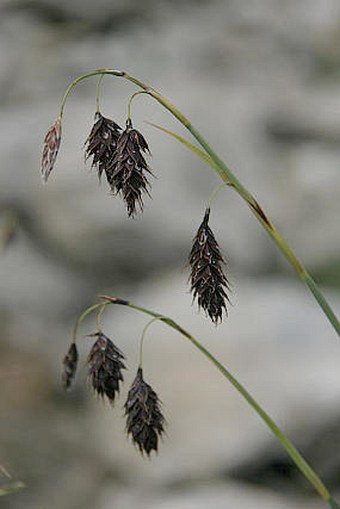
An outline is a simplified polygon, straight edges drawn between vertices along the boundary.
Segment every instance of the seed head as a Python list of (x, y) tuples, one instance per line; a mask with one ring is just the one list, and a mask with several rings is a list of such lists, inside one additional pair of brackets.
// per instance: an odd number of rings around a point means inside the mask
[(65, 389), (69, 389), (74, 379), (77, 367), (78, 361), (78, 353), (77, 349), (76, 344), (72, 342), (66, 355), (63, 360), (63, 367), (62, 380), (62, 384)]
[(229, 283), (223, 271), (222, 264), (225, 263), (219, 247), (214, 235), (208, 224), (209, 221), (210, 209), (208, 208), (201, 224), (194, 239), (193, 245), (189, 257), (189, 263), (191, 267), (190, 284), (191, 282), (191, 290), (194, 299), (197, 298), (198, 304), (208, 315), (215, 325), (222, 321), (223, 310), (227, 315), (227, 310), (226, 301), (230, 302), (227, 292), (230, 290)]
[(48, 131), (45, 137), (43, 145), (41, 165), (41, 172), (43, 180), (46, 182), (55, 164), (58, 152), (60, 146), (62, 129), (61, 128), (61, 120), (62, 119), (58, 118)]
[(124, 407), (127, 418), (127, 433), (132, 436), (132, 440), (143, 456), (144, 452), (148, 457), (152, 451), (158, 451), (158, 442), (164, 431), (165, 420), (161, 412), (159, 398), (151, 386), (144, 381), (142, 369), (139, 368), (135, 379), (129, 391), (126, 403)]
[(102, 116), (100, 112), (97, 112), (95, 116), (95, 122), (86, 141), (85, 159), (92, 157), (92, 167), (97, 169), (99, 178), (101, 178), (103, 172), (105, 172), (106, 178), (110, 183), (112, 170), (111, 171), (113, 157), (117, 146), (117, 141), (120, 135), (121, 127), (113, 121)]
[(149, 191), (150, 185), (147, 179), (147, 173), (152, 174), (151, 170), (146, 162), (142, 153), (150, 153), (148, 145), (146, 141), (140, 132), (132, 128), (132, 122), (128, 120), (126, 129), (119, 138), (117, 144), (117, 148), (112, 163), (112, 174), (110, 182), (113, 192), (121, 195), (126, 204), (127, 210), (129, 216), (134, 216), (137, 211), (137, 204), (142, 212), (143, 209), (143, 193), (150, 195)]
[(87, 362), (88, 362), (89, 372), (88, 377), (95, 392), (102, 398), (106, 396), (111, 403), (113, 403), (117, 392), (119, 392), (119, 383), (124, 381), (123, 380), (122, 370), (126, 368), (123, 362), (124, 357), (122, 353), (113, 343), (110, 339), (101, 332), (98, 332), (91, 335), (98, 338), (94, 344), (89, 354)]

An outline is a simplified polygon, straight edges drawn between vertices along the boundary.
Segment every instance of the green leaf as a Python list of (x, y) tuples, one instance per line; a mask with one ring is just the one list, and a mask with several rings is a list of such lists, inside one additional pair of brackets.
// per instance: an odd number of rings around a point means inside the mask
[[(169, 135), (181, 143), (187, 148), (199, 157), (206, 163), (220, 173), (220, 170), (217, 164), (213, 161), (211, 157), (195, 145), (193, 144), (183, 137), (179, 135), (168, 129), (158, 125), (151, 122), (147, 122), (148, 124), (165, 133)], [(224, 178), (225, 181), (225, 175)]]

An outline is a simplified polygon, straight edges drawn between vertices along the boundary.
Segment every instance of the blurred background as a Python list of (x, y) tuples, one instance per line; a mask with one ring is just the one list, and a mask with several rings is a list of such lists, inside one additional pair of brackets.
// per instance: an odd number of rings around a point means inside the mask
[[(144, 215), (128, 219), (122, 201), (109, 195), (108, 188), (84, 162), (83, 145), (92, 125), (95, 108), (95, 78), (82, 82), (69, 97), (63, 121), (63, 139), (57, 163), (46, 187), (42, 185), (39, 172), (42, 139), (55, 118), (63, 91), (73, 78), (94, 68), (108, 67), (125, 70), (152, 85), (180, 107), (256, 197), (312, 273), (332, 305), (339, 310), (340, 266), (339, 201), (340, 165), (340, 5), (338, 0), (209, 0), (144, 0), (2, 0), (0, 6), (0, 204), (1, 252), (0, 337), (0, 461), (14, 477), (27, 483), (27, 490), (0, 499), (3, 509), (204, 509), (289, 509), (325, 507), (262, 423), (211, 365), (177, 334), (158, 322), (149, 329), (145, 347), (145, 378), (159, 394), (169, 426), (158, 456), (145, 461), (126, 438), (122, 406), (138, 364), (138, 341), (147, 318), (125, 308), (108, 308), (103, 318), (104, 330), (126, 354), (129, 366), (120, 398), (113, 409), (95, 399), (86, 385), (85, 360), (92, 342), (85, 335), (95, 331), (95, 322), (90, 316), (80, 331), (81, 366), (73, 392), (64, 393), (60, 386), (61, 366), (77, 316), (102, 293), (117, 295), (173, 317), (199, 337), (267, 409), (318, 471), (330, 489), (340, 495), (340, 389), (339, 346), (332, 329), (314, 301), (241, 200), (230, 190), (221, 190), (212, 208), (211, 225), (228, 261), (228, 274), (233, 290), (229, 317), (217, 329), (192, 306), (187, 284), (187, 257), (210, 192), (219, 181), (214, 172), (172, 140), (143, 122), (152, 121), (186, 135), (180, 125), (148, 97), (138, 96), (132, 107), (133, 122), (148, 140), (153, 156), (150, 162), (155, 174), (151, 200), (147, 198)], [(137, 88), (117, 78), (106, 77), (102, 84), (101, 113), (124, 125), (128, 98)]]

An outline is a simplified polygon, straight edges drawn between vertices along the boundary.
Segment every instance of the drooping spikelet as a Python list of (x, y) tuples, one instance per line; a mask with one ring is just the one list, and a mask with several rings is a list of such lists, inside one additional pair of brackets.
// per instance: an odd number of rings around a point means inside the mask
[(119, 391), (119, 383), (124, 381), (123, 380), (122, 370), (126, 368), (123, 362), (124, 357), (122, 353), (104, 333), (98, 331), (97, 333), (90, 335), (98, 338), (94, 344), (89, 354), (87, 362), (88, 362), (89, 371), (88, 378), (95, 392), (101, 397), (106, 396), (111, 403), (113, 403), (116, 395)]
[(74, 379), (77, 367), (78, 361), (78, 353), (76, 344), (72, 342), (66, 355), (63, 360), (62, 384), (65, 389), (69, 389)]
[(46, 182), (55, 164), (58, 152), (60, 146), (62, 130), (61, 127), (61, 120), (62, 119), (58, 118), (48, 131), (45, 137), (43, 145), (41, 164), (41, 172), (43, 180)]
[(117, 145), (117, 141), (120, 135), (121, 127), (112, 120), (102, 116), (100, 112), (97, 112), (95, 116), (95, 122), (86, 141), (85, 159), (92, 157), (92, 167), (97, 169), (99, 178), (99, 180), (104, 172), (109, 183), (112, 175), (112, 163)]
[(151, 170), (146, 162), (142, 153), (150, 153), (148, 145), (146, 141), (140, 132), (132, 128), (132, 121), (127, 121), (126, 129), (119, 138), (117, 143), (117, 147), (112, 164), (112, 176), (110, 182), (112, 190), (116, 193), (121, 195), (126, 204), (127, 210), (129, 216), (134, 216), (137, 211), (137, 204), (142, 212), (143, 209), (143, 193), (149, 194), (150, 185), (147, 179), (147, 173), (152, 174)]
[(158, 451), (158, 442), (164, 431), (165, 420), (161, 412), (159, 399), (155, 391), (143, 380), (143, 370), (139, 368), (135, 379), (129, 391), (126, 403), (124, 407), (127, 418), (127, 433), (131, 436), (134, 443), (139, 449), (142, 455), (145, 453), (148, 457), (152, 451)]
[(190, 284), (191, 282), (191, 290), (194, 299), (197, 298), (198, 304), (209, 316), (213, 323), (216, 325), (222, 320), (223, 310), (227, 315), (227, 310), (226, 301), (230, 302), (227, 292), (230, 290), (229, 283), (223, 271), (222, 264), (224, 263), (224, 259), (214, 235), (208, 224), (211, 209), (207, 208), (204, 218), (196, 234), (189, 257), (189, 263), (191, 267)]

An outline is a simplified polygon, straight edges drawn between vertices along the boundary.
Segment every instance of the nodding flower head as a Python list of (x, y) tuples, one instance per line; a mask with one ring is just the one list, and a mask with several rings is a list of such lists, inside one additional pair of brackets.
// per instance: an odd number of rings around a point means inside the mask
[(143, 209), (143, 193), (150, 195), (149, 191), (150, 185), (147, 179), (147, 174), (152, 174), (151, 170), (146, 162), (142, 153), (150, 153), (148, 145), (146, 141), (140, 132), (132, 128), (132, 123), (128, 119), (126, 129), (119, 138), (117, 143), (117, 147), (112, 164), (112, 173), (110, 182), (112, 190), (117, 194), (121, 195), (126, 204), (127, 210), (129, 216), (134, 216), (137, 211), (137, 204), (141, 212)]
[(113, 403), (116, 395), (119, 391), (119, 385), (123, 380), (122, 370), (126, 368), (123, 362), (124, 358), (122, 353), (104, 333), (98, 332), (90, 335), (97, 338), (89, 354), (87, 362), (88, 363), (89, 371), (88, 378), (95, 392), (101, 397), (106, 396), (109, 401)]
[(74, 379), (77, 367), (78, 361), (78, 353), (77, 349), (76, 344), (72, 342), (66, 355), (63, 360), (63, 367), (62, 380), (62, 384), (65, 389), (69, 389)]
[(95, 122), (86, 141), (85, 158), (87, 159), (92, 157), (92, 167), (97, 169), (99, 178), (99, 180), (104, 172), (109, 183), (110, 182), (112, 161), (117, 147), (117, 141), (120, 135), (121, 127), (113, 121), (103, 116), (98, 111), (95, 116)]
[(227, 308), (226, 303), (230, 301), (227, 293), (230, 289), (228, 280), (223, 271), (222, 264), (224, 263), (224, 259), (214, 235), (208, 224), (211, 209), (207, 209), (203, 220), (194, 239), (193, 245), (189, 257), (189, 263), (191, 267), (190, 281), (193, 298), (197, 298), (198, 304), (208, 315), (215, 325), (222, 321), (223, 310), (227, 314)]
[(127, 400), (125, 404), (125, 413), (127, 417), (127, 433), (131, 436), (134, 443), (139, 449), (142, 455), (145, 453), (148, 457), (153, 450), (157, 453), (159, 438), (164, 432), (165, 420), (161, 412), (159, 399), (155, 391), (144, 381), (142, 369), (139, 368), (135, 379), (133, 382), (128, 394)]
[(62, 128), (61, 127), (61, 120), (62, 119), (58, 118), (48, 131), (45, 137), (43, 145), (41, 164), (41, 172), (43, 180), (46, 182), (55, 164), (59, 149), (61, 141)]

